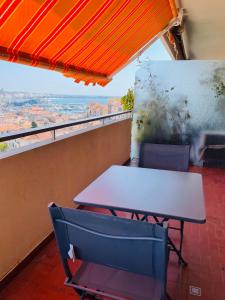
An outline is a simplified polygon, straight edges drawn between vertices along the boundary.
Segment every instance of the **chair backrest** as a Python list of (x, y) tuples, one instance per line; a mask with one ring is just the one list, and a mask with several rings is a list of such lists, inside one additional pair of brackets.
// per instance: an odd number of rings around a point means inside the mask
[(69, 258), (68, 253), (71, 244), (73, 245), (76, 258), (81, 260), (111, 267), (142, 275), (150, 276), (161, 281), (162, 287), (166, 287), (167, 253), (167, 228), (146, 222), (137, 221), (85, 211), (77, 209), (62, 208), (51, 203), (49, 210), (52, 220), (56, 238), (63, 263)]
[(181, 145), (159, 144), (154, 144), (146, 142), (143, 142), (140, 147), (139, 163), (139, 167), (158, 169), (170, 170), (187, 172), (189, 167), (190, 147), (189, 145)]

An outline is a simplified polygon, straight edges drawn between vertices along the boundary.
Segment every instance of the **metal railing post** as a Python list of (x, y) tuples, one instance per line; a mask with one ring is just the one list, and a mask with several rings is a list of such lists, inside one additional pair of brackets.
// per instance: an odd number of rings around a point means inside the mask
[(53, 139), (55, 142), (56, 138), (56, 131), (57, 130), (53, 129), (52, 134)]
[(23, 130), (18, 132), (14, 132), (7, 134), (0, 134), (0, 142), (3, 142), (17, 139), (42, 133), (47, 132), (51, 132), (52, 130), (52, 136), (55, 141), (56, 139), (56, 130), (74, 126), (82, 124), (90, 123), (96, 121), (102, 120), (102, 124), (104, 125), (107, 121), (106, 122), (107, 119), (112, 120), (119, 120), (128, 118), (132, 118), (132, 111), (123, 111), (117, 113), (109, 114), (101, 116), (88, 118), (69, 122), (67, 123), (63, 123), (46, 127), (33, 128), (28, 130)]

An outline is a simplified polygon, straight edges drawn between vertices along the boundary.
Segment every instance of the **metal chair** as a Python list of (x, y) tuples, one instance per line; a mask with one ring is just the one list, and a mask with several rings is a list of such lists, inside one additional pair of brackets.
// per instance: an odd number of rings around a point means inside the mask
[(187, 172), (189, 167), (190, 147), (189, 145), (181, 145), (159, 144), (153, 144), (145, 141), (140, 145), (139, 167), (158, 169), (178, 171)]
[[(62, 262), (66, 276), (65, 285), (72, 287), (80, 296), (80, 300), (92, 297), (93, 300), (97, 295), (119, 300), (125, 299), (142, 300), (161, 300), (170, 299), (166, 292), (167, 267), (168, 259), (167, 232), (167, 228), (154, 224), (119, 218), (76, 209), (63, 208), (51, 203), (49, 209)], [(69, 263), (69, 258), (73, 258), (82, 263), (79, 268), (73, 275)]]
[[(190, 153), (190, 145), (183, 145), (161, 144), (153, 144), (147, 141), (143, 141), (140, 146), (139, 163), (139, 167), (157, 169), (178, 171), (187, 172), (189, 167)], [(167, 228), (181, 231), (180, 232), (180, 246), (179, 248), (181, 254), (182, 250), (183, 239), (184, 227), (184, 221), (180, 221), (180, 227), (176, 227), (170, 226)], [(160, 221), (154, 216), (155, 221), (158, 222)], [(135, 214), (138, 219), (139, 219), (139, 215)], [(133, 219), (134, 215), (133, 213), (132, 217)], [(167, 219), (162, 220), (166, 221)]]

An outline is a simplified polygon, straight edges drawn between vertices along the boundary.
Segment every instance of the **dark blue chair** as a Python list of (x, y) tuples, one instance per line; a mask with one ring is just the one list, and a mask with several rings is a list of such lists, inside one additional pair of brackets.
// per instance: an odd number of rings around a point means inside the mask
[[(154, 224), (94, 213), (86, 211), (59, 207), (53, 203), (49, 205), (49, 209), (62, 262), (66, 276), (65, 284), (71, 287), (80, 295), (80, 299), (84, 299), (97, 296), (104, 296), (113, 299), (156, 300), (170, 299), (166, 292), (167, 269), (168, 257), (167, 228)], [(82, 263), (79, 268), (73, 275), (69, 265), (69, 251), (74, 254), (75, 259)]]
[(168, 170), (179, 171), (187, 172), (189, 167), (190, 149), (190, 145), (182, 145), (160, 144), (153, 144), (146, 141), (143, 141), (140, 146), (139, 163), (139, 167)]
[[(146, 140), (141, 143), (140, 147), (139, 160), (139, 167), (157, 169), (177, 171), (187, 172), (189, 168), (190, 154), (190, 145), (184, 145), (162, 144), (155, 144)], [(169, 229), (180, 230), (180, 253), (182, 252), (182, 248), (184, 231), (184, 221), (180, 221), (180, 227), (169, 226)], [(139, 218), (139, 217), (136, 213), (136, 217)], [(132, 214), (132, 218), (135, 216)], [(153, 218), (157, 221), (157, 218)]]

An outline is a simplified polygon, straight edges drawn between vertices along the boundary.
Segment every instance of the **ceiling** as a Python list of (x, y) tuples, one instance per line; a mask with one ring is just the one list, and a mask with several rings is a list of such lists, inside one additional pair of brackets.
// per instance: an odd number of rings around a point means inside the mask
[(182, 35), (185, 50), (187, 59), (204, 59), (208, 60), (212, 59), (225, 59), (225, 0), (177, 0), (177, 6), (184, 9), (184, 29)]

